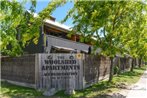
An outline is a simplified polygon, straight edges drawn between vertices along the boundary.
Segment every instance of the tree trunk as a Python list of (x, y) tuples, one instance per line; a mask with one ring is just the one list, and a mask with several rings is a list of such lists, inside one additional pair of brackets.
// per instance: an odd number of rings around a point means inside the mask
[(141, 68), (142, 60), (142, 58), (139, 58), (139, 68)]
[(113, 77), (113, 57), (110, 57), (111, 63), (110, 68), (109, 81), (110, 83), (112, 81)]
[(134, 67), (134, 59), (132, 59), (132, 62), (130, 71), (133, 71)]

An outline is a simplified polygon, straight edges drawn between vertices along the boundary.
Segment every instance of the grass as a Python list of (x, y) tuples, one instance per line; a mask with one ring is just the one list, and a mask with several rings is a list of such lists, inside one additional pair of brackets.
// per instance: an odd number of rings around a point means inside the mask
[(1, 90), (0, 94), (2, 97), (0, 98), (32, 98), (30, 97), (35, 98), (35, 96), (42, 96), (42, 93), (35, 90), (31, 88), (23, 87), (10, 84), (6, 82), (1, 82)]
[(102, 81), (96, 84), (94, 84), (94, 85), (83, 90), (76, 91), (76, 94), (69, 96), (70, 95), (66, 95), (65, 96), (64, 91), (60, 91), (53, 96), (49, 97), (46, 97), (42, 95), (42, 92), (37, 91), (33, 89), (19, 86), (13, 85), (6, 82), (1, 82), (1, 90), (0, 94), (2, 97), (3, 98), (87, 98), (85, 97), (93, 98), (97, 96), (105, 94), (114, 92), (122, 89), (117, 85), (123, 84), (127, 84), (128, 85), (136, 83), (139, 79), (141, 75), (142, 75), (146, 68), (146, 66), (142, 68), (137, 68), (132, 72), (127, 72), (120, 74), (116, 76), (114, 76), (113, 81), (110, 83), (109, 83), (106, 81)]
[(114, 76), (113, 81), (110, 83), (109, 83), (106, 81), (102, 81), (90, 87), (85, 89), (86, 90), (76, 91), (76, 94), (74, 95), (69, 96), (64, 94), (64, 91), (62, 91), (58, 92), (55, 96), (60, 96), (62, 98), (84, 98), (89, 97), (87, 98), (92, 98), (105, 94), (111, 93), (122, 89), (123, 88), (121, 88), (117, 85), (125, 84), (130, 85), (136, 83), (139, 79), (140, 77), (146, 69), (147, 66), (146, 66), (142, 68), (135, 68), (133, 72), (128, 71), (128, 72), (123, 73), (116, 76)]

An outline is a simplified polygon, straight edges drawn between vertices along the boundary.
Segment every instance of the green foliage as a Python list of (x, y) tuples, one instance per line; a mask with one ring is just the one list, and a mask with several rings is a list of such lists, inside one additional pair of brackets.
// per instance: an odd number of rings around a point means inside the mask
[[(3, 52), (6, 53), (13, 55), (14, 51), (17, 55), (19, 51), (20, 52), (21, 52), (20, 49), (21, 51), (20, 47), (21, 48), (19, 44), (19, 42), (16, 38), (17, 32), (16, 26), (17, 28), (18, 26), (21, 22), (21, 21), (24, 17), (23, 15), (24, 13), (23, 6), (17, 2), (13, 1), (11, 2), (7, 0), (3, 0), (2, 2), (1, 0), (1, 11), (0, 9), (1, 15), (1, 19), (0, 17), (1, 21), (0, 19), (1, 23), (1, 31), (0, 29), (1, 39), (0, 37), (1, 41), (0, 43), (2, 54)], [(11, 51), (7, 48), (12, 48), (12, 50)], [(21, 9), (18, 9), (19, 8)]]
[[(139, 49), (134, 49), (139, 46), (137, 45), (140, 44), (141, 46), (139, 47), (146, 47), (145, 44), (145, 39), (146, 39), (144, 26), (146, 22), (145, 18), (146, 14), (142, 14), (144, 10), (145, 13), (146, 11), (146, 4), (141, 1), (97, 1), (93, 0), (89, 1), (79, 1), (75, 0), (74, 5), (74, 6), (69, 12), (63, 21), (63, 22), (67, 20), (67, 19), (71, 17), (74, 21), (74, 25), (73, 30), (84, 36), (84, 38), (90, 39), (89, 35), (90, 36), (94, 36), (96, 37), (95, 41), (94, 46), (98, 48), (101, 48), (102, 50), (101, 54), (113, 57), (114, 56), (118, 53), (122, 54), (122, 55), (126, 53), (133, 55), (131, 56), (137, 55), (141, 54), (141, 52), (144, 54), (146, 50), (146, 48), (142, 48), (144, 49), (140, 51), (140, 53), (137, 53)], [(103, 32), (99, 33), (98, 30), (103, 27)], [(139, 43), (138, 44), (134, 43), (137, 39)], [(82, 42), (85, 39), (81, 38)], [(129, 48), (130, 47), (134, 47), (134, 48)], [(140, 37), (137, 36), (140, 35)]]
[(1, 2), (0, 0), (1, 5), (1, 9), (0, 10), (1, 14), (0, 18), (1, 24), (0, 36), (1, 35), (0, 39), (1, 39), (0, 43), (1, 51), (3, 55), (17, 56), (23, 53), (23, 48), (30, 43), (31, 39), (36, 45), (38, 43), (38, 39), (40, 31), (41, 25), (42, 27), (43, 21), (44, 19), (49, 17), (49, 16), (52, 12), (52, 11), (56, 9), (56, 7), (61, 6), (59, 5), (66, 3), (61, 1), (63, 1), (64, 0), (51, 1), (45, 9), (38, 14), (40, 15), (36, 16), (34, 15), (36, 4), (36, 0), (31, 0), (31, 3), (30, 12), (26, 11), (24, 5), (27, 3), (26, 0), (24, 0), (21, 2), (19, 2), (15, 0), (10, 1), (8, 0), (2, 0)]
[[(113, 57), (118, 53), (122, 55), (126, 54), (126, 53), (131, 55), (133, 57), (138, 57), (143, 58), (141, 57), (147, 58), (146, 51), (147, 53), (146, 42), (147, 36), (144, 35), (146, 35), (145, 26), (147, 23), (146, 17), (147, 15), (147, 2), (139, 1), (124, 1), (120, 0), (116, 2), (117, 1), (97, 1), (93, 0), (89, 1), (79, 1), (75, 0), (74, 5), (74, 6), (69, 12), (63, 21), (65, 21), (69, 18), (73, 18), (73, 23), (75, 24), (73, 28), (73, 30), (84, 36), (84, 38), (85, 39), (81, 38), (81, 41), (87, 39), (91, 40), (90, 37), (95, 37), (95, 43), (93, 44), (95, 49), (100, 48), (102, 50), (100, 54), (108, 56), (111, 58), (111, 62), (110, 73), (109, 81), (111, 81), (113, 76)], [(103, 30), (100, 34), (99, 31), (102, 27), (104, 29)], [(142, 13), (145, 12), (145, 14)]]
[[(2, 0), (1, 3), (1, 11), (0, 9), (1, 15), (1, 19), (0, 17), (1, 24), (1, 28), (0, 32), (1, 38), (0, 38), (1, 40), (0, 45), (2, 54), (7, 55), (9, 55), (14, 56), (19, 55), (23, 52), (22, 49), (30, 39), (31, 39), (35, 36), (37, 36), (37, 34), (33, 32), (37, 32), (38, 28), (36, 31), (35, 29), (37, 28), (32, 27), (29, 22), (32, 20), (33, 20), (33, 16), (27, 12), (24, 8), (24, 3), (25, 5), (26, 1), (18, 2), (14, 0), (11, 1), (7, 0)], [(33, 0), (31, 3), (32, 4), (30, 8), (31, 11), (33, 11), (35, 7), (36, 3), (37, 2)]]
[(128, 27), (128, 33), (126, 29), (126, 32), (123, 32), (123, 36), (121, 37), (121, 41), (125, 48), (128, 54), (129, 54), (133, 57), (142, 58), (146, 58), (147, 56), (147, 49), (146, 45), (147, 41), (146, 39), (147, 39), (146, 33), (147, 35), (146, 31), (147, 19), (146, 21), (147, 14), (144, 14), (142, 13), (147, 11), (146, 5), (147, 6), (146, 4), (137, 2), (137, 3), (134, 4), (134, 8), (137, 8), (131, 11), (133, 11), (131, 15), (130, 13), (128, 16), (132, 16), (133, 15), (132, 19), (131, 17), (130, 19)]

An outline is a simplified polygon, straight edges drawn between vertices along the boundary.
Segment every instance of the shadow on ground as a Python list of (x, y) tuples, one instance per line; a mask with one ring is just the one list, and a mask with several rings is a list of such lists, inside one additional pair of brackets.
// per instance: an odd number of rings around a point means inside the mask
[(97, 97), (93, 97), (96, 98), (125, 98), (127, 97), (122, 95), (118, 93), (117, 94), (109, 95), (104, 95)]

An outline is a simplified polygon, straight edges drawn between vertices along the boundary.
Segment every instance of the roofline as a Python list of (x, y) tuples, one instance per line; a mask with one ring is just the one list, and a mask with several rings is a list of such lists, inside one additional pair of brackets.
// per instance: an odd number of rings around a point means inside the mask
[[(67, 26), (58, 22), (48, 19), (44, 19), (44, 23), (48, 24), (49, 26), (53, 26), (52, 27), (64, 32), (68, 32), (71, 31), (70, 27)], [(28, 12), (34, 16), (34, 17), (38, 17), (39, 15), (36, 13), (31, 13), (31, 11), (29, 10), (26, 11)], [(54, 18), (54, 17), (50, 15), (50, 17)]]
[(64, 32), (68, 32), (72, 30), (73, 29), (69, 29), (71, 28), (67, 26), (58, 22), (47, 19), (45, 19), (44, 22), (46, 24), (49, 26), (50, 26)]

